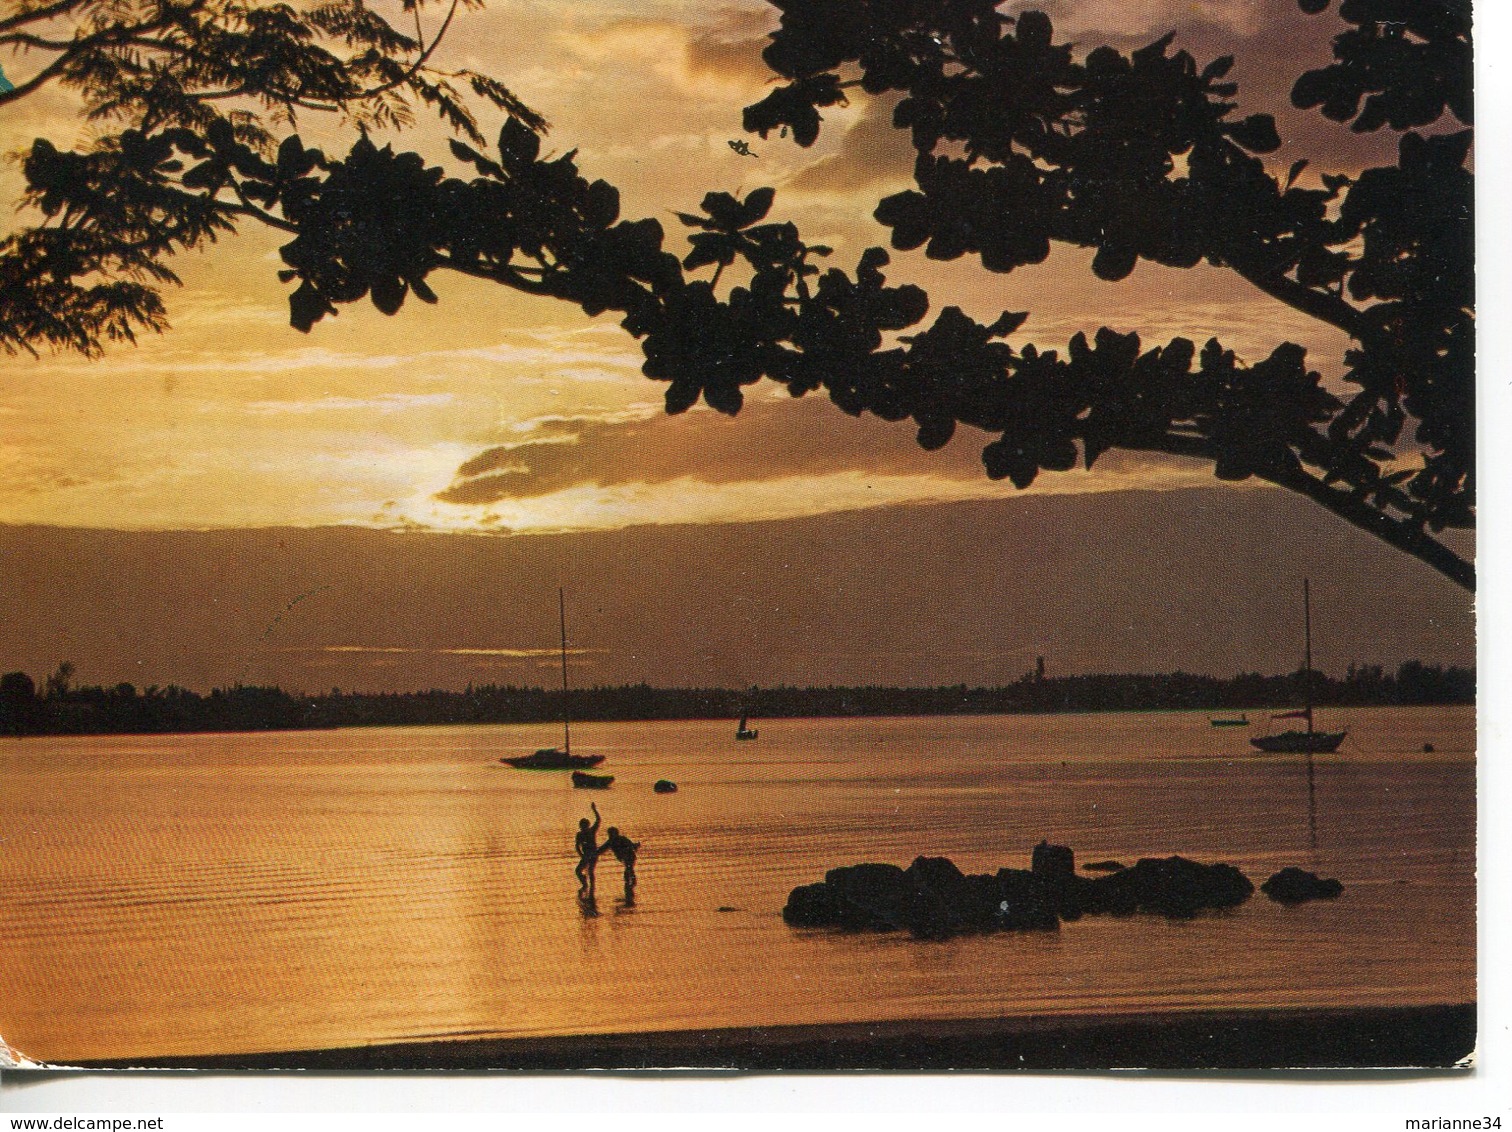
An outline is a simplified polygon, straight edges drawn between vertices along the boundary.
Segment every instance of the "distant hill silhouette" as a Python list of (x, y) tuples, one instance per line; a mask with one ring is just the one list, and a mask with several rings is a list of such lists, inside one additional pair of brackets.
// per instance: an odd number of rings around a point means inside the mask
[(1315, 667), (1338, 676), (1352, 663), (1395, 667), (1406, 657), (1446, 666), (1475, 663), (1472, 598), (1426, 568), (1284, 492), (1216, 489), (1067, 496), (1029, 495), (995, 501), (881, 508), (796, 520), (513, 537), (405, 533), (352, 528), (134, 532), (0, 526), (0, 615), (6, 627), (0, 669), (43, 674), (70, 659), (81, 683), (229, 687), (235, 684), (376, 691), (549, 684), (557, 642), (555, 588), (565, 584), (575, 687), (645, 683), (665, 687), (1006, 685), (1045, 658), (1050, 677), (1095, 672), (1291, 672), (1301, 660), (1300, 580), (1312, 578)]

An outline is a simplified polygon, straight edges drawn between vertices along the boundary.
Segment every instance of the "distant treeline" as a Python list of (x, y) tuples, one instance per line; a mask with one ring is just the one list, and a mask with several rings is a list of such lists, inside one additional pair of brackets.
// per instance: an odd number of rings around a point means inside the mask
[[(1275, 676), (1243, 674), (1227, 679), (1192, 674), (1045, 676), (1042, 668), (1009, 685), (987, 688), (787, 687), (738, 690), (657, 688), (644, 684), (582, 689), (568, 693), (571, 718), (587, 721), (735, 718), (747, 714), (754, 718), (1027, 713), (1147, 710), (1240, 710), (1306, 703), (1310, 685), (1312, 702), (1318, 706), (1468, 704), (1475, 702), (1475, 670), (1407, 661), (1391, 674), (1379, 666), (1351, 666), (1343, 680), (1314, 671)], [(553, 722), (562, 719), (562, 692), (532, 687), (478, 685), (462, 691), (292, 694), (275, 687), (239, 686), (201, 694), (174, 686), (139, 689), (125, 683), (110, 688), (72, 685), (73, 666), (64, 664), (40, 688), (22, 671), (0, 676), (0, 735), (77, 734), (274, 730), (386, 725)]]

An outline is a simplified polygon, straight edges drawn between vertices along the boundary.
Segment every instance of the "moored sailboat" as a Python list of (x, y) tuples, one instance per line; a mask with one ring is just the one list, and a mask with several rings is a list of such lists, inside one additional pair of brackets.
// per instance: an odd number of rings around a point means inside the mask
[(604, 761), (605, 755), (576, 755), (559, 748), (543, 748), (529, 755), (522, 756), (504, 757), (500, 761), (520, 769), (550, 769), (554, 770), (587, 768), (596, 766)]
[(1310, 620), (1310, 588), (1308, 579), (1304, 579), (1304, 638), (1305, 644), (1303, 680), (1306, 705), (1303, 709), (1277, 714), (1272, 719), (1305, 719), (1306, 730), (1294, 729), (1271, 735), (1250, 737), (1251, 744), (1259, 750), (1270, 753), (1295, 753), (1314, 754), (1335, 752), (1346, 736), (1348, 731), (1328, 732), (1316, 730), (1312, 700), (1312, 682)]
[(604, 755), (574, 755), (571, 751), (570, 716), (568, 701), (568, 688), (564, 590), (559, 587), (559, 615), (561, 650), (562, 706), (564, 741), (561, 747), (540, 748), (531, 755), (500, 758), (502, 762), (519, 769), (582, 769), (596, 766), (604, 760)]

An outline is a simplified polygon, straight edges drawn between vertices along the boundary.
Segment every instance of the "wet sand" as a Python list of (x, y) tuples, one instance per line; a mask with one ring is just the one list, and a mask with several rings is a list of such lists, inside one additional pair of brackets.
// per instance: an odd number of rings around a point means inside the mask
[(773, 1072), (966, 1072), (1130, 1070), (1452, 1069), (1473, 1055), (1476, 1038), (1476, 1006), (1458, 1003), (1444, 1006), (1157, 1013), (1115, 1016), (1053, 1016), (701, 1030), (543, 1038), (436, 1040), (335, 1049), (85, 1063), (79, 1068), (353, 1072), (369, 1070), (563, 1072), (587, 1070)]

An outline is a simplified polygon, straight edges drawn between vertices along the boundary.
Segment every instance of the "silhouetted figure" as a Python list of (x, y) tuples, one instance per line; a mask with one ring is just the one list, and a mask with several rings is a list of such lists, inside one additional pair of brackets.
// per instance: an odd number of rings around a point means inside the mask
[[(595, 870), (597, 857), (607, 845), (601, 847), (597, 845), (596, 837), (602, 820), (595, 803), (591, 803), (590, 807), (595, 817), (591, 824), (587, 818), (580, 819), (579, 827), (575, 840), (575, 846), (580, 858), (574, 872), (580, 883), (579, 894), (593, 895), (595, 887)], [(615, 831), (611, 828), (611, 839)]]
[(610, 827), (604, 844), (599, 852), (611, 851), (624, 867), (624, 878), (625, 898), (627, 903), (633, 903), (633, 895), (636, 879), (634, 868), (640, 843), (632, 841), (619, 831), (617, 827)]

